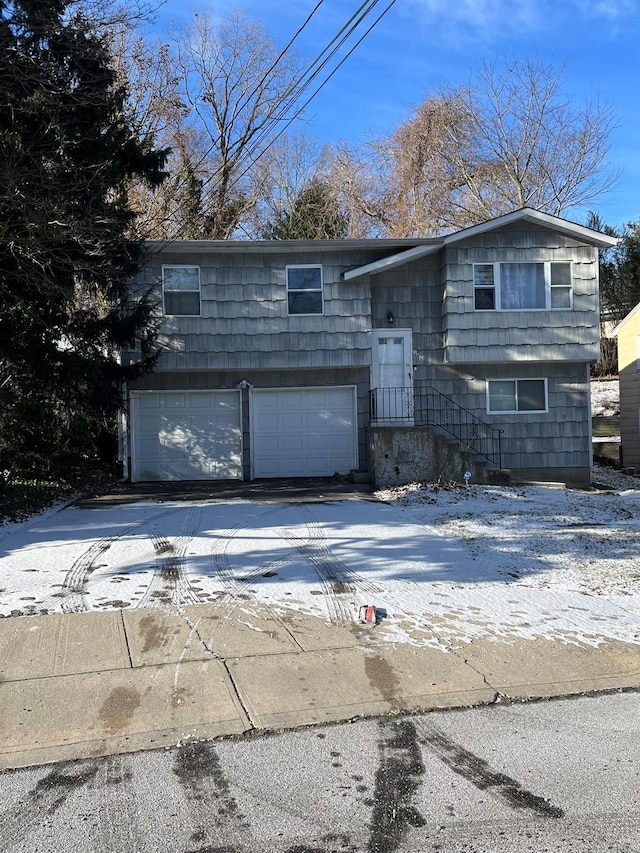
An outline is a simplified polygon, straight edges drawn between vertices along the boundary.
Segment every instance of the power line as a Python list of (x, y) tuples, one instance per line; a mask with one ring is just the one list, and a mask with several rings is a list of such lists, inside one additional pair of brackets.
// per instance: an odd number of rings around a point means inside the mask
[[(264, 149), (259, 152), (258, 157), (252, 160), (238, 177), (243, 177), (262, 153), (267, 150), (278, 139), (332, 78), (363, 41), (397, 1), (392, 0), (379, 16), (355, 43), (304, 103), (298, 107), (294, 115), (289, 118), (284, 126), (278, 132)], [(246, 154), (244, 159), (250, 159), (258, 149), (262, 138), (268, 136), (270, 131), (266, 130), (256, 141), (252, 149)], [(309, 83), (316, 77), (316, 73), (310, 78)], [(304, 93), (308, 87), (307, 84), (300, 94)], [(329, 58), (334, 56), (336, 51), (334, 50)], [(321, 66), (327, 65), (328, 59)], [(364, 18), (358, 20), (359, 24)], [(279, 118), (275, 120), (283, 120)]]
[[(238, 104), (238, 112), (250, 101), (268, 79), (270, 74), (276, 69), (295, 42), (309, 24), (313, 17), (323, 4), (324, 0), (318, 0), (317, 4), (283, 49), (267, 71), (265, 71), (260, 80), (246, 96), (244, 100)], [(216, 147), (220, 138), (214, 141), (196, 163), (191, 165), (194, 173), (201, 166)], [(215, 178), (221, 170), (219, 167), (207, 180), (202, 183), (201, 188), (203, 188)], [(186, 185), (184, 180), (176, 186), (174, 190), (178, 190)], [(170, 217), (168, 216), (162, 219), (160, 224), (170, 221)]]
[[(391, 0), (380, 14), (327, 75), (302, 105), (296, 106), (304, 94), (336, 55), (379, 4), (380, 0), (366, 0), (357, 9), (328, 44), (298, 77), (288, 86), (283, 95), (284, 100), (256, 134), (252, 143), (233, 165), (234, 170), (243, 169), (235, 176), (237, 180), (245, 176), (257, 160), (282, 134), (303, 111), (342, 66), (374, 28), (395, 4), (396, 0)], [(324, 1), (320, 0), (278, 57), (244, 101), (245, 106), (276, 67), (311, 20)], [(192, 168), (198, 169), (215, 148), (219, 141), (218, 137)], [(202, 190), (221, 173), (222, 165), (200, 184)], [(274, 132), (277, 126), (286, 120), (285, 124), (271, 140), (268, 145), (263, 145)], [(173, 217), (167, 216), (161, 222), (168, 222)], [(288, 119), (287, 114), (292, 109), (296, 110)], [(177, 184), (176, 190), (185, 185)], [(174, 215), (180, 210), (180, 205)]]

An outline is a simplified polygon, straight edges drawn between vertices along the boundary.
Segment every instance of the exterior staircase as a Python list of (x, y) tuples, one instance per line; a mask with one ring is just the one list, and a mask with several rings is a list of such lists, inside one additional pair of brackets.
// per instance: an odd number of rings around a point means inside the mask
[(508, 482), (508, 473), (502, 470), (501, 430), (486, 423), (452, 399), (430, 386), (415, 388), (380, 388), (371, 390), (371, 403), (369, 435), (369, 456), (374, 480), (378, 486), (398, 485), (416, 481), (427, 482)]

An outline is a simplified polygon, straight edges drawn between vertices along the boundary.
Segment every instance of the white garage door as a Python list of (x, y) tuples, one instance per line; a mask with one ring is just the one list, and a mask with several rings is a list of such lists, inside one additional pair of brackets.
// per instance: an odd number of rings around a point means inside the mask
[(132, 481), (169, 480), (240, 479), (242, 475), (241, 460), (240, 395), (238, 391), (200, 391), (178, 392), (135, 392), (131, 394)]
[(356, 439), (355, 390), (351, 387), (256, 390), (251, 391), (251, 421), (253, 476), (257, 478), (277, 477), (330, 476), (337, 472), (346, 473), (357, 466)]

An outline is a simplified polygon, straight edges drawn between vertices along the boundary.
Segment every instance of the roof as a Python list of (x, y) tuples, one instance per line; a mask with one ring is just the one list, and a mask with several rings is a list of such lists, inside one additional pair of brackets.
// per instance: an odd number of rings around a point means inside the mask
[(281, 253), (294, 251), (298, 252), (339, 251), (377, 248), (392, 251), (434, 244), (437, 249), (441, 244), (441, 238), (365, 238), (361, 239), (319, 240), (207, 240), (200, 239), (188, 240), (147, 240), (144, 245), (153, 252), (162, 251), (169, 251), (180, 254), (206, 251), (218, 253)]
[(152, 253), (169, 251), (173, 254), (187, 254), (197, 252), (253, 254), (253, 253), (322, 252), (375, 249), (390, 252), (387, 256), (376, 261), (344, 272), (344, 281), (389, 270), (438, 251), (444, 247), (475, 236), (518, 222), (526, 222), (539, 225), (599, 248), (606, 248), (616, 245), (617, 239), (561, 218), (526, 207), (442, 237), (406, 238), (376, 238), (332, 240), (149, 240), (145, 244)]
[(617, 337), (619, 333), (623, 326), (637, 314), (640, 310), (640, 303), (637, 304), (623, 319), (612, 331), (611, 334), (612, 337)]
[(344, 279), (349, 280), (382, 272), (428, 255), (444, 247), (478, 235), (486, 233), (507, 225), (522, 222), (541, 225), (563, 235), (585, 242), (598, 248), (607, 248), (617, 245), (618, 239), (558, 217), (529, 208), (522, 208), (510, 213), (464, 229), (404, 251), (397, 254), (344, 273)]

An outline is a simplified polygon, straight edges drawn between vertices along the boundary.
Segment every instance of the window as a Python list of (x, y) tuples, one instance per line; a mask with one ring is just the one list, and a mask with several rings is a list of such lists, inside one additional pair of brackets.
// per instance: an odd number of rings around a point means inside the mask
[(560, 309), (571, 308), (571, 296), (572, 292), (571, 275), (571, 267), (570, 263), (559, 262), (549, 263), (550, 271), (550, 309)]
[(636, 369), (640, 371), (640, 335), (639, 333), (636, 337)]
[(513, 379), (511, 380), (489, 380), (487, 384), (487, 408), (489, 413), (504, 413), (547, 412), (547, 384), (545, 379)]
[(547, 310), (570, 309), (572, 296), (571, 266), (569, 262), (510, 263), (494, 263), (474, 264), (473, 270), (474, 282), (474, 304), (476, 310)]
[(200, 268), (196, 266), (163, 266), (162, 271), (164, 307), (164, 315), (187, 316), (200, 316), (201, 312), (200, 295)]
[(474, 273), (475, 305), (476, 310), (495, 310), (495, 289), (494, 264), (474, 264)]
[(297, 315), (323, 314), (323, 288), (322, 269), (321, 265), (306, 266), (298, 265), (286, 266), (286, 275), (288, 306), (288, 315)]

